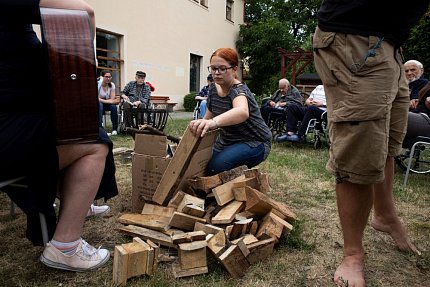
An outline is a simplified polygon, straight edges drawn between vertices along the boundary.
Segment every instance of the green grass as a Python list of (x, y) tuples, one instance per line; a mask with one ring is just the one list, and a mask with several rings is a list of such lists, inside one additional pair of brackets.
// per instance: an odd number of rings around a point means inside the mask
[[(208, 274), (180, 279), (174, 279), (168, 263), (161, 263), (155, 275), (151, 277), (143, 276), (129, 279), (127, 285), (132, 287), (136, 286), (221, 286), (332, 286), (332, 278), (334, 270), (341, 259), (343, 242), (337, 212), (333, 177), (324, 169), (328, 156), (328, 148), (316, 150), (310, 145), (302, 145), (284, 143), (274, 144), (269, 158), (258, 167), (263, 172), (268, 173), (272, 189), (269, 196), (286, 204), (297, 214), (299, 221), (295, 223), (293, 231), (283, 236), (277, 246), (274, 254), (268, 259), (249, 268), (245, 276), (240, 279), (232, 279), (220, 264), (210, 258)], [(403, 173), (396, 168), (394, 195), (398, 212), (408, 228), (411, 238), (423, 252), (423, 256), (408, 255), (397, 251), (390, 237), (374, 231), (369, 227), (365, 229), (364, 241), (366, 252), (366, 274), (367, 286), (430, 286), (430, 175), (411, 175), (407, 186), (403, 188)], [(81, 273), (66, 272), (47, 268), (38, 261), (42, 249), (31, 245), (25, 238), (25, 216), (20, 213), (13, 219), (9, 214), (9, 201), (4, 194), (0, 194), (0, 286), (112, 286), (112, 269), (113, 259), (104, 267), (95, 272)], [(131, 205), (131, 162), (116, 156), (117, 176), (120, 194), (107, 203), (112, 207), (111, 217), (88, 220), (85, 224), (83, 237), (96, 246), (101, 244), (112, 251), (115, 245), (130, 242), (131, 238), (116, 231), (119, 224), (116, 219), (123, 213), (129, 212)], [(180, 137), (190, 120), (184, 119), (169, 119), (164, 131), (168, 134)], [(133, 139), (129, 136), (113, 136), (114, 147), (133, 147)]]

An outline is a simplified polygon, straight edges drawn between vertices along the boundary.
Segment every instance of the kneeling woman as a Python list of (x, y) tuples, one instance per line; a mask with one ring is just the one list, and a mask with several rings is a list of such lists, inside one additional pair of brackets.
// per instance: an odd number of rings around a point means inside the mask
[(211, 56), (209, 70), (213, 77), (214, 81), (209, 88), (209, 93), (207, 101), (207, 110), (203, 119), (190, 121), (189, 127), (193, 134), (197, 136), (204, 136), (207, 131), (220, 128), (220, 133), (214, 145), (212, 157), (208, 164), (208, 175), (212, 175), (224, 171), (243, 165), (251, 168), (257, 165), (266, 159), (271, 149), (271, 131), (265, 123), (261, 116), (259, 108), (249, 88), (238, 80), (236, 75), (239, 63), (238, 53), (233, 48), (219, 48)]

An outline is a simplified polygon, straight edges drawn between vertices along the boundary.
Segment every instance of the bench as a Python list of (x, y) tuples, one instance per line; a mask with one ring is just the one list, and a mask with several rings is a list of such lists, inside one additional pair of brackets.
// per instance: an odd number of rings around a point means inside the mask
[(170, 112), (172, 112), (174, 107), (177, 103), (171, 103), (169, 102), (170, 98), (167, 96), (150, 96), (150, 101), (154, 109), (165, 109), (169, 111)]

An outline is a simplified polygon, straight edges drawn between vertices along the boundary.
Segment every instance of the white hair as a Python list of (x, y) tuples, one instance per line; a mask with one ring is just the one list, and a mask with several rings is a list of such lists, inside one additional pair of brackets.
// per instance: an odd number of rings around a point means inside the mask
[(416, 60), (408, 60), (408, 61), (403, 64), (406, 65), (410, 65), (408, 64), (414, 65), (421, 69), (423, 69), (423, 64), (420, 62)]

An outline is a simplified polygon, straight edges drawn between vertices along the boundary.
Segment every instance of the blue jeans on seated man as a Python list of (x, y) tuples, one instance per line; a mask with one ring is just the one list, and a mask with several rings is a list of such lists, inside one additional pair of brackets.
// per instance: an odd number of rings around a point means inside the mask
[(118, 131), (118, 114), (117, 105), (99, 103), (99, 112), (100, 126), (102, 126), (103, 122), (103, 116), (104, 112), (109, 110), (112, 124), (112, 130)]
[(203, 118), (206, 112), (207, 101), (206, 100), (202, 100), (200, 104), (200, 117)]
[(212, 157), (208, 164), (207, 168), (209, 175), (217, 174), (224, 171), (229, 170), (242, 165), (246, 165), (249, 169), (261, 163), (264, 159), (265, 153), (265, 147), (263, 143), (260, 144), (256, 147), (252, 147), (245, 143), (238, 143), (226, 147), (222, 150), (213, 150)]

